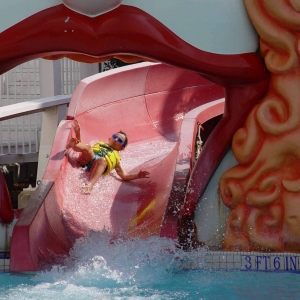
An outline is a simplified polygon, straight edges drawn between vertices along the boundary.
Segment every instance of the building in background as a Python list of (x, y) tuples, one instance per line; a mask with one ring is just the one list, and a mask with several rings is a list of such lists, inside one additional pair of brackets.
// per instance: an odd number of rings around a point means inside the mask
[[(11, 119), (0, 121), (0, 171), (4, 174), (11, 197), (13, 207), (17, 209), (17, 198), (19, 193), (30, 185), (36, 187), (37, 176), (42, 176), (42, 174), (38, 175), (38, 162), (40, 159), (42, 168), (40, 174), (48, 162), (48, 158), (46, 152), (50, 152), (53, 140), (49, 136), (41, 137), (41, 130), (42, 126), (49, 126), (49, 130), (55, 131), (52, 125), (47, 125), (47, 119), (57, 117), (57, 126), (61, 119), (65, 118), (67, 106), (66, 104), (62, 112), (57, 113), (57, 107), (52, 107), (46, 111), (21, 116)], [(56, 61), (37, 59), (27, 62), (18, 66), (6, 73), (0, 75), (0, 107), (31, 101), (37, 99), (59, 95), (65, 95), (72, 94), (80, 80), (84, 78), (95, 74), (99, 72), (99, 64), (88, 64), (76, 62), (65, 58)]]

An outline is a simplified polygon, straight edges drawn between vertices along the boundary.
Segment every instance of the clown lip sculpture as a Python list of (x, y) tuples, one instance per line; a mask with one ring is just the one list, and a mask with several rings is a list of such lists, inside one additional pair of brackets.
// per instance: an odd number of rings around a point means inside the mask
[[(103, 7), (100, 0), (98, 11), (113, 9), (108, 12), (92, 18), (69, 9), (63, 4), (48, 8), (30, 16), (0, 33), (0, 74), (26, 61), (39, 57), (54, 59), (65, 57), (84, 62), (100, 62), (115, 56), (126, 62), (147, 61), (157, 61), (194, 71), (215, 83), (224, 87), (226, 91), (226, 106), (224, 116), (210, 141), (213, 143), (217, 136), (222, 135), (218, 146), (214, 153), (206, 153), (205, 148), (197, 165), (207, 166), (205, 172), (194, 172), (190, 183), (193, 191), (193, 195), (188, 194), (184, 214), (191, 215), (199, 197), (227, 148), (234, 132), (241, 126), (253, 105), (264, 91), (268, 80), (268, 75), (260, 58), (254, 52), (230, 55), (216, 54), (200, 50), (183, 40), (151, 15), (140, 9), (132, 6), (122, 5), (118, 6), (120, 1), (112, 1), (110, 7)], [(237, 104), (243, 108), (238, 115), (234, 113)], [(65, 1), (66, 5), (71, 7), (77, 1)], [(202, 160), (207, 160), (209, 156), (210, 163), (202, 164)], [(226, 125), (228, 135), (223, 130)], [(13, 35), (14, 43), (10, 42)], [(195, 184), (200, 181), (202, 185)]]

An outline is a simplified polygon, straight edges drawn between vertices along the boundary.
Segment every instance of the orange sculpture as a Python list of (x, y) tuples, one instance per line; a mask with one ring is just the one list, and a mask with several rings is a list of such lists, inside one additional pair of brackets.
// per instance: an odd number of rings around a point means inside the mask
[(231, 210), (227, 222), (223, 242), (224, 249), (232, 251), (281, 251), (300, 252), (300, 86), (300, 71), (299, 64), (300, 42), (300, 0), (276, 0), (276, 4), (269, 0), (244, 0), (250, 18), (260, 36), (260, 51), (265, 60), (265, 64), (271, 75), (268, 92), (252, 110), (247, 119), (244, 126), (235, 133), (232, 144), (232, 150), (239, 164), (224, 173), (220, 181), (220, 188), (222, 200)]

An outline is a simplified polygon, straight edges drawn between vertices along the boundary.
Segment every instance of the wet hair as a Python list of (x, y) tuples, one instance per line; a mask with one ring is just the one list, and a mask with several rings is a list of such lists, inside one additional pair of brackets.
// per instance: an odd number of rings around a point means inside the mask
[(121, 131), (116, 132), (119, 133), (125, 136), (125, 138), (123, 147), (125, 148), (127, 146), (128, 142), (128, 138), (126, 133), (120, 130)]

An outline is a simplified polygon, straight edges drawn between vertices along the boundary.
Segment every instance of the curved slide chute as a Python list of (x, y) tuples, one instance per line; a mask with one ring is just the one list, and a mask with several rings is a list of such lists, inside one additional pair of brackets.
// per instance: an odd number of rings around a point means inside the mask
[[(57, 130), (49, 162), (41, 183), (21, 215), (14, 229), (11, 250), (11, 271), (31, 271), (43, 269), (48, 265), (59, 263), (64, 255), (68, 254), (76, 239), (93, 231), (109, 230), (114, 238), (123, 237), (131, 237), (146, 238), (153, 235), (177, 238), (177, 219), (184, 197), (185, 189), (193, 161), (195, 140), (197, 129), (197, 121), (203, 122), (224, 112), (224, 90), (193, 72), (157, 63), (142, 63), (95, 75), (81, 81), (75, 91), (69, 106), (66, 120), (61, 122)], [(109, 175), (101, 178), (95, 186), (90, 195), (85, 195), (80, 192), (80, 187), (87, 179), (88, 174), (76, 162), (76, 153), (71, 150), (65, 151), (65, 144), (72, 134), (71, 124), (74, 117), (80, 122), (83, 141), (87, 143), (99, 140), (107, 141), (111, 134), (121, 129), (128, 134), (129, 144), (121, 154), (122, 164), (128, 173), (142, 169), (150, 172), (150, 178), (126, 182), (121, 181), (114, 171)]]

